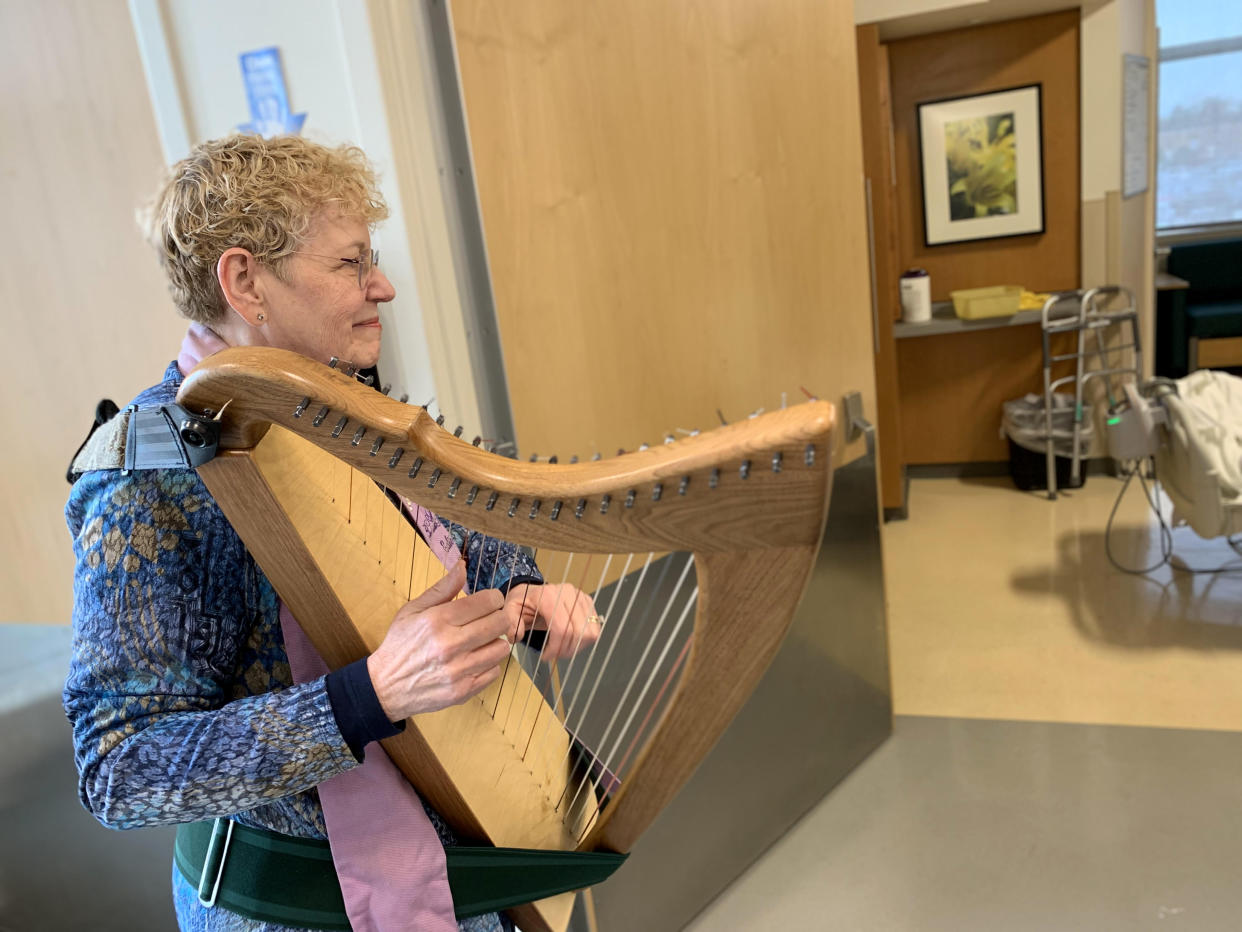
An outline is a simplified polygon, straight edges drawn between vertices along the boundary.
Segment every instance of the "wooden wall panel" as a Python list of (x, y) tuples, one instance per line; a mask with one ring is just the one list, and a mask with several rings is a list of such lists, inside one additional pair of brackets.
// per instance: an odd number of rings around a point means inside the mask
[[(1079, 11), (1064, 12), (889, 42), (897, 178), (898, 257), (901, 267), (924, 267), (931, 273), (933, 300), (948, 300), (951, 290), (997, 284), (1021, 284), (1033, 290), (1075, 289), (1081, 281), (1079, 74)], [(989, 91), (1038, 82), (1042, 84), (1045, 233), (932, 247), (925, 247), (916, 106), (921, 101)], [(1042, 387), (1039, 327), (1022, 327), (897, 341), (902, 457), (906, 465), (1006, 460), (1007, 447), (997, 434), (1002, 402)]]
[(896, 216), (897, 190), (893, 168), (891, 91), (889, 75), (888, 46), (879, 42), (879, 26), (872, 24), (857, 27), (857, 35), (864, 169), (870, 195), (870, 224), (873, 259), (876, 339), (877, 431), (881, 497), (885, 510), (901, 511), (905, 504), (904, 462), (901, 438), (896, 344), (893, 327), (900, 314), (899, 266), (897, 252), (898, 227)]
[[(901, 384), (901, 420), (904, 448), (916, 452), (910, 463), (935, 464), (1007, 461), (1008, 445), (999, 435), (1003, 401), (1043, 392), (1041, 336), (1038, 324), (900, 340), (897, 347)], [(1053, 343), (1054, 354), (1074, 352), (1073, 339), (1061, 334)], [(1069, 363), (1059, 363), (1053, 370), (1054, 379), (1070, 374)], [(987, 365), (963, 363), (986, 359)]]
[(566, 456), (659, 442), (665, 430), (713, 426), (718, 406), (730, 420), (799, 397), (799, 386), (834, 401), (846, 390), (862, 390), (867, 411), (874, 412), (874, 368), (853, 7), (819, 0), (717, 0), (671, 4), (661, 0), (589, 5), (575, 0), (455, 0), (451, 10), (515, 425), (523, 451)]
[(72, 552), (62, 513), (68, 489), (64, 476), (70, 458), (85, 436), (101, 396), (124, 404), (139, 390), (157, 381), (176, 352), (186, 325), (173, 308), (154, 254), (142, 241), (134, 219), (135, 208), (153, 193), (162, 171), (163, 159), (130, 17), (124, 0), (51, 0), (43, 4), (0, 2), (0, 194), (8, 221), (0, 227), (0, 317), (9, 343), (4, 380), (6, 402), (0, 410), (0, 434), (8, 438), (10, 454), (4, 458), (2, 487), (6, 497), (0, 539), (0, 621), (69, 623), (72, 603)]
[[(899, 253), (903, 267), (922, 266), (931, 274), (933, 300), (947, 300), (951, 290), (998, 284), (1021, 284), (1038, 291), (1078, 288), (1080, 280), (1079, 10), (1075, 10), (890, 42), (896, 161), (901, 195), (898, 199), (900, 226)], [(1033, 83), (1042, 83), (1045, 233), (930, 247), (925, 246), (916, 104), (927, 100), (993, 91)]]

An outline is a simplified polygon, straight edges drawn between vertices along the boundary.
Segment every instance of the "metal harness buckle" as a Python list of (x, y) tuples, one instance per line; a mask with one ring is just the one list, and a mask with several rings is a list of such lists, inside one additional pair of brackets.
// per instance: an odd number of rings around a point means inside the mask
[(125, 474), (136, 469), (196, 468), (214, 457), (218, 441), (220, 426), (218, 422), (206, 416), (195, 415), (175, 403), (144, 409), (132, 405), (124, 410), (129, 417), (122, 470)]
[[(234, 825), (232, 819), (216, 818), (213, 825), (212, 834), (205, 855), (197, 891), (200, 904), (207, 908), (212, 908), (216, 903)], [(204, 896), (204, 889), (209, 882), (210, 866), (217, 851), (218, 840), (221, 836), (221, 823), (227, 823), (227, 829), (223, 834), (223, 842), (219, 847), (218, 860), (214, 869), (214, 877), (209, 895)]]

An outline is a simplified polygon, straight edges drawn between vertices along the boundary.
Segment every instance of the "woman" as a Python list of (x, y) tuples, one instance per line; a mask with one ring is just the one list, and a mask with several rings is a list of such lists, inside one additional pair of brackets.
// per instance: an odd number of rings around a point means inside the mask
[[(103, 824), (117, 828), (230, 819), (243, 837), (308, 839), (317, 852), (328, 837), (339, 870), (349, 829), (332, 829), (332, 812), (368, 793), (355, 778), (369, 770), (388, 781), (394, 771), (381, 748), (368, 743), (399, 731), (406, 717), (464, 701), (497, 678), (511, 641), (534, 627), (547, 631), (545, 653), (564, 657), (599, 637), (591, 598), (570, 586), (545, 586), (532, 560), (510, 547), (449, 525), (463, 556), (442, 581), (400, 610), (376, 653), (341, 670), (295, 682), (290, 658), (305, 649), (306, 639), (193, 470), (94, 470), (77, 479), (65, 510), (76, 552), (74, 653), (63, 701), (73, 727), (82, 802)], [(359, 149), (327, 148), (296, 137), (238, 136), (202, 144), (174, 168), (150, 215), (150, 231), (179, 311), (192, 322), (178, 357), (161, 381), (133, 400), (139, 407), (171, 403), (184, 377), (202, 357), (227, 346), (277, 346), (326, 363), (333, 356), (367, 368), (379, 360), (382, 331), (377, 305), (393, 300), (394, 288), (377, 265), (369, 234), (388, 213), (373, 173)], [(414, 798), (404, 815), (427, 828), (431, 844), (401, 857), (430, 857), (428, 869), (398, 894), (386, 890), (386, 881), (342, 876), (346, 909), (355, 928), (438, 928), (453, 922), (440, 845), (453, 842), (449, 830)], [(246, 917), (199, 901), (204, 864), (184, 864), (179, 837), (173, 896), (182, 930), (271, 930), (332, 925), (292, 903), (296, 923)], [(463, 921), (461, 928), (495, 930), (510, 926), (493, 914)], [(467, 580), (488, 580), (488, 587), (451, 602)], [(400, 899), (395, 925), (385, 916), (384, 896)], [(409, 909), (410, 897), (425, 901), (425, 915)]]

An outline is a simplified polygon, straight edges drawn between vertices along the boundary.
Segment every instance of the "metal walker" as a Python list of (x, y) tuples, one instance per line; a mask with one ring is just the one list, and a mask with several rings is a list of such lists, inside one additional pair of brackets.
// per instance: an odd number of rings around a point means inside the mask
[[(1070, 481), (1073, 488), (1082, 484), (1081, 443), (1084, 417), (1083, 398), (1085, 384), (1093, 378), (1129, 374), (1138, 382), (1142, 377), (1142, 359), (1137, 306), (1132, 292), (1123, 286), (1109, 285), (1082, 291), (1061, 292), (1048, 297), (1041, 310), (1047, 483), (1048, 497), (1055, 501), (1057, 492), (1053, 430), (1053, 397), (1058, 388), (1072, 382), (1074, 386), (1074, 415)], [(1052, 335), (1067, 332), (1077, 332), (1077, 352), (1053, 356), (1051, 348)], [(1111, 328), (1121, 328), (1128, 324), (1130, 329), (1130, 342), (1106, 347), (1104, 337)], [(1073, 360), (1077, 368), (1074, 374), (1053, 380), (1052, 367), (1054, 363)], [(1100, 299), (1123, 295), (1127, 303), (1120, 310), (1104, 311), (1097, 305)], [(1133, 348), (1133, 366), (1109, 366), (1109, 356)], [(1085, 364), (1088, 356), (1098, 356), (1103, 368), (1086, 371)], [(1087, 333), (1095, 334), (1096, 348), (1088, 353), (1085, 344)]]

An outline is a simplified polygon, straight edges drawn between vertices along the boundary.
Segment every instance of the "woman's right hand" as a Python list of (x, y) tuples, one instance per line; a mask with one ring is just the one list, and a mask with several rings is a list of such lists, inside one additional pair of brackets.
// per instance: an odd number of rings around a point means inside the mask
[(486, 687), (499, 675), (500, 665), (509, 652), (509, 643), (504, 639), (510, 624), (503, 612), (504, 598), (498, 590), (487, 589), (453, 601), (466, 582), (465, 560), (459, 560), (442, 580), (399, 609), (380, 647), (368, 658), (367, 667), (379, 702), (390, 721), (397, 722), (415, 714), (434, 711), (462, 702)]

